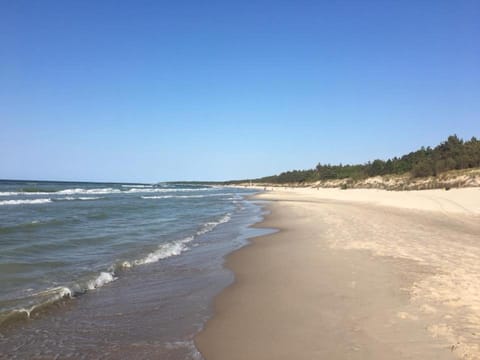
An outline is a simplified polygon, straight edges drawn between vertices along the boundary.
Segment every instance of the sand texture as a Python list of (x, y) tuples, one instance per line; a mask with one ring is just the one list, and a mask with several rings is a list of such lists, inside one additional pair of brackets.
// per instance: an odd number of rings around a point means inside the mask
[(277, 228), (279, 232), (254, 239), (250, 245), (230, 255), (226, 265), (235, 272), (236, 281), (216, 298), (214, 316), (196, 339), (196, 345), (206, 360), (259, 359), (480, 359), (480, 188), (441, 191), (389, 192), (378, 190), (292, 189), (269, 191), (259, 195), (258, 199), (269, 200), (270, 215), (259, 226)]

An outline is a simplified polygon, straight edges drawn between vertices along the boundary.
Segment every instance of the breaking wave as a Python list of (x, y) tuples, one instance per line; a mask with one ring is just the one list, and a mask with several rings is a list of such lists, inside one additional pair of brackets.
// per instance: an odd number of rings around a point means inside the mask
[(117, 279), (114, 275), (114, 273), (112, 272), (101, 272), (99, 276), (94, 279), (87, 282), (87, 289), (89, 290), (93, 290), (97, 288), (101, 287)]
[(102, 197), (74, 197), (66, 196), (68, 197), (54, 198), (50, 198), (28, 199), (20, 199), (6, 200), (0, 201), (0, 206), (11, 205), (28, 205), (43, 204), (50, 203), (58, 201), (89, 201), (102, 199)]
[(52, 202), (52, 200), (48, 198), (44, 198), (46, 199), (32, 199), (12, 200), (8, 200), (0, 201), (0, 206), (7, 205), (14, 205), (33, 204), (41, 204), (48, 203)]
[(51, 200), (58, 201), (87, 201), (103, 199), (105, 197), (74, 197), (69, 196), (61, 198), (55, 198)]
[(114, 194), (146, 193), (165, 193), (188, 192), (198, 192), (216, 190), (219, 188), (217, 187), (182, 188), (154, 187), (148, 185), (121, 185), (127, 190), (122, 190), (118, 188), (94, 188), (90, 189), (78, 188), (67, 189), (55, 191), (14, 191), (0, 192), (0, 196), (16, 196), (55, 195), (77, 195), (86, 194), (91, 195)]
[(204, 223), (194, 235), (180, 239), (160, 244), (157, 249), (149, 253), (144, 257), (131, 261), (126, 260), (112, 265), (106, 271), (102, 271), (94, 277), (80, 283), (74, 283), (68, 286), (58, 286), (42, 291), (30, 294), (25, 300), (29, 305), (7, 310), (0, 313), (0, 324), (6, 321), (20, 317), (26, 318), (30, 318), (33, 313), (43, 307), (57, 302), (61, 300), (72, 298), (102, 287), (118, 279), (122, 271), (128, 270), (136, 266), (140, 266), (149, 264), (181, 254), (189, 249), (188, 244), (195, 240), (196, 237), (211, 231), (221, 224), (228, 222), (231, 218), (231, 214), (227, 213), (216, 221)]
[(225, 223), (226, 223), (231, 220), (231, 215), (232, 214), (228, 213), (225, 215), (219, 220), (215, 222), (209, 222), (205, 223), (199, 231), (197, 231), (197, 235), (202, 235), (211, 231), (219, 225)]
[[(181, 240), (174, 241), (169, 243), (166, 243), (159, 245), (158, 249), (150, 253), (145, 257), (141, 259), (133, 261), (133, 265), (142, 265), (157, 262), (162, 259), (168, 258), (173, 256), (177, 256), (186, 250), (188, 250), (186, 244), (194, 240), (194, 236), (190, 236)], [(131, 268), (131, 263), (130, 266), (126, 265)]]
[(68, 189), (57, 191), (56, 190), (55, 194), (67, 195), (86, 194), (110, 194), (119, 193), (122, 191), (121, 190), (113, 188), (106, 188), (90, 189), (76, 188), (74, 189)]

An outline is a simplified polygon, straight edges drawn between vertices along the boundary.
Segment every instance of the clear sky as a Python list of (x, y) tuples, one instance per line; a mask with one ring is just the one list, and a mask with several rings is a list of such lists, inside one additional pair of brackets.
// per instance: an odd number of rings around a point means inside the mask
[(87, 1), (12, 1), (0, 0), (0, 178), (117, 181), (221, 180), (267, 176), (287, 170), (312, 168), (318, 163), (361, 163), (378, 158), (384, 159), (438, 143), (454, 133), (463, 138), (480, 137), (480, 0), (282, 1), (156, 1), (91, 0)]

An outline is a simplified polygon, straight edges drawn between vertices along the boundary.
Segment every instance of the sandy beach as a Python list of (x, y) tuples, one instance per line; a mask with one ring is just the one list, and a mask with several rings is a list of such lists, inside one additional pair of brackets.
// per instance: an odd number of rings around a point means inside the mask
[(235, 273), (236, 281), (216, 298), (214, 306), (215, 314), (195, 340), (197, 348), (207, 360), (256, 359), (480, 359), (480, 188), (399, 192), (376, 190), (350, 190), (298, 188), (267, 191), (257, 196), (257, 200), (266, 200), (270, 213), (258, 227), (277, 228), (277, 233), (253, 239), (251, 244), (231, 254), (225, 265)]

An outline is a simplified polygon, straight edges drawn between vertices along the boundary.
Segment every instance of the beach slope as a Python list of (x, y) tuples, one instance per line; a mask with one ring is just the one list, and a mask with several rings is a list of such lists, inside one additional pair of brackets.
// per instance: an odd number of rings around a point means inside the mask
[(271, 212), (259, 226), (280, 229), (277, 233), (253, 239), (252, 244), (230, 255), (226, 264), (235, 273), (236, 281), (216, 298), (214, 316), (196, 338), (197, 347), (206, 360), (254, 359), (480, 359), (480, 225), (480, 189), (439, 190), (401, 193), (370, 190), (277, 189), (260, 194), (257, 198), (271, 201), (268, 206)]

